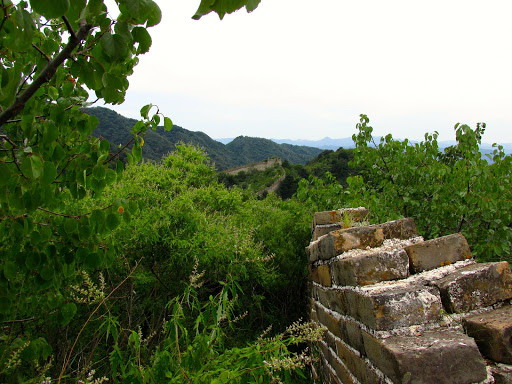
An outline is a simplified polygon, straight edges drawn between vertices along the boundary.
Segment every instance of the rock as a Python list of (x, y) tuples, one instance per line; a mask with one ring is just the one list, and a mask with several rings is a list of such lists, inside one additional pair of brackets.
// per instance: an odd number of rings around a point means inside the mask
[(394, 336), (384, 339), (378, 339), (365, 332), (363, 335), (366, 353), (370, 361), (395, 383), (450, 384), (467, 384), (480, 382), (487, 378), (485, 362), (479, 352), (474, 340), (463, 334), (448, 330), (440, 331), (427, 331), (418, 336)]
[(386, 285), (384, 289), (368, 287), (370, 289), (350, 290), (344, 292), (346, 306), (350, 315), (356, 320), (364, 324), (368, 327), (376, 331), (392, 330), (393, 329), (437, 321), (441, 319), (441, 313), (442, 305), (438, 289), (435, 287), (430, 287), (419, 285)]
[(343, 223), (346, 217), (350, 224), (354, 222), (360, 222), (364, 220), (368, 215), (368, 210), (362, 206), (358, 208), (345, 208), (337, 210), (319, 212), (315, 213), (313, 221), (313, 226), (323, 225), (330, 224), (339, 223)]
[(508, 365), (500, 364), (495, 364), (490, 366), (490, 372), (494, 379), (494, 384), (512, 384), (512, 366)]
[(316, 240), (320, 237), (329, 233), (333, 231), (342, 229), (344, 228), (342, 224), (340, 223), (336, 223), (334, 224), (318, 225), (314, 228), (312, 237), (312, 241)]
[(361, 286), (373, 284), (383, 281), (400, 279), (408, 277), (409, 267), (409, 259), (406, 252), (402, 249), (395, 249), (386, 251), (374, 250), (363, 251), (359, 250), (348, 252), (341, 258), (331, 264), (334, 280), (337, 285), (346, 286)]
[(503, 262), (474, 264), (458, 270), (451, 275), (446, 276), (432, 283), (440, 289), (443, 305), (449, 313), (462, 313), (489, 306), (501, 301), (512, 298), (512, 274), (508, 262), (504, 261)]
[(379, 376), (376, 372), (371, 365), (370, 365), (363, 359), (362, 359), (358, 353), (352, 350), (339, 340), (336, 340), (337, 351), (337, 355), (344, 364), (352, 374), (354, 376), (355, 376), (360, 383), (369, 384), (381, 384), (382, 382)]
[(417, 236), (417, 230), (413, 220), (409, 218), (388, 222), (383, 224), (357, 227), (348, 228), (335, 231), (329, 233), (312, 242), (306, 249), (309, 259), (311, 263), (317, 260), (326, 260), (350, 250), (355, 249), (361, 249), (372, 248), (381, 246), (384, 240), (396, 238), (401, 239), (407, 239)]
[(324, 265), (320, 265), (316, 267), (310, 267), (310, 276), (311, 280), (316, 282), (324, 286), (330, 287), (332, 285), (332, 281), (330, 271), (329, 265), (325, 264)]
[(482, 354), (487, 358), (500, 363), (512, 364), (512, 306), (509, 305), (489, 312), (467, 317), (463, 320), (463, 325), (468, 335), (474, 338)]
[(468, 243), (461, 233), (454, 234), (415, 244), (404, 248), (410, 259), (410, 267), (411, 273), (417, 273), (426, 270), (430, 270), (441, 266), (448, 265), (470, 258), (471, 254)]

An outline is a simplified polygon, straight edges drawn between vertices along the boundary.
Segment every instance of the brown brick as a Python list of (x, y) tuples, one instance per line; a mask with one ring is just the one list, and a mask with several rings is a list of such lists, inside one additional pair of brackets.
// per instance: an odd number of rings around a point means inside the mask
[(343, 223), (344, 219), (344, 215), (348, 215), (352, 222), (359, 222), (365, 219), (368, 215), (368, 209), (361, 207), (357, 208), (346, 208), (337, 210), (320, 212), (315, 213), (313, 221), (313, 226), (323, 225), (330, 224), (339, 223)]
[(317, 306), (317, 314), (319, 323), (327, 327), (328, 330), (334, 335), (341, 338), (340, 324), (340, 320), (332, 315), (326, 310), (321, 306)]
[(454, 263), (471, 257), (469, 246), (464, 236), (459, 233), (454, 234), (415, 244), (409, 246), (404, 248), (410, 259), (410, 265), (411, 273), (417, 273), (425, 270), (429, 270)]
[(331, 289), (326, 289), (316, 286), (312, 290), (313, 297), (325, 307), (337, 312), (341, 314), (349, 314), (348, 303), (346, 297), (345, 291), (341, 290)]
[(406, 252), (402, 249), (382, 251), (376, 250), (358, 251), (353, 254), (350, 252), (345, 253), (341, 259), (336, 261), (331, 264), (334, 280), (337, 285), (346, 286), (361, 286), (373, 284), (383, 281), (407, 278), (409, 271), (409, 259)]
[(310, 268), (311, 274), (311, 280), (316, 282), (324, 286), (331, 287), (332, 283), (332, 282), (329, 265), (328, 264), (324, 264), (316, 267), (311, 266)]
[(512, 298), (512, 274), (507, 261), (492, 263), (478, 263), (458, 270), (451, 275), (446, 276), (438, 281), (432, 282), (440, 289), (442, 301), (446, 310), (451, 313), (464, 313), (472, 310), (489, 306), (501, 301)]
[(377, 339), (365, 332), (363, 336), (367, 355), (370, 361), (395, 383), (451, 384), (465, 384), (481, 382), (487, 377), (485, 362), (479, 352), (474, 340), (463, 334), (448, 330), (441, 331), (428, 331), (416, 336), (394, 336), (384, 339)]
[(356, 377), (359, 382), (367, 384), (381, 384), (381, 379), (372, 367), (361, 357), (338, 340), (336, 340), (337, 348), (337, 354), (340, 359), (352, 374)]
[(363, 341), (362, 330), (360, 324), (354, 321), (347, 319), (343, 319), (340, 323), (341, 339), (347, 344), (364, 355), (364, 346)]
[(408, 239), (418, 235), (413, 219), (407, 218), (376, 225), (354, 227), (331, 232), (315, 241), (312, 242), (306, 249), (310, 263), (319, 260), (326, 260), (343, 253), (352, 249), (365, 249), (368, 247), (372, 248), (381, 246), (384, 240), (396, 238), (403, 239)]
[(512, 306), (504, 306), (504, 307), (485, 313), (468, 317), (463, 320), (463, 324), (467, 334), (474, 338), (482, 354), (487, 358), (500, 363), (512, 364)]
[(419, 285), (410, 285), (396, 283), (377, 288), (373, 286), (367, 287), (370, 289), (352, 290), (347, 290), (345, 293), (346, 302), (349, 309), (349, 314), (354, 318), (374, 330), (388, 330), (431, 322), (440, 320), (442, 305), (437, 287), (430, 287)]

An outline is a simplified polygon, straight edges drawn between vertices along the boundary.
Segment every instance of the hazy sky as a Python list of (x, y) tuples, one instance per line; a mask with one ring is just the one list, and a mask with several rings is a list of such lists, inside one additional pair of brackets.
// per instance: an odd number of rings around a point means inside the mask
[(428, 2), (411, 0), (316, 0), (264, 0), (251, 15), (242, 10), (221, 20), (213, 13), (197, 21), (191, 19), (200, 0), (156, 0), (164, 13), (161, 24), (149, 30), (154, 40), (150, 52), (142, 57), (131, 78), (126, 103), (113, 108), (128, 117), (136, 117), (143, 104), (154, 103), (177, 124), (189, 130), (202, 131), (215, 138), (246, 136), (300, 139), (343, 138), (353, 134), (361, 113), (368, 114), (376, 135), (392, 133), (395, 137), (421, 139), (425, 132), (439, 131), (441, 139), (454, 139), (453, 126), (458, 122), (474, 125), (478, 120), (488, 123), (484, 142), (512, 142), (512, 0), (432, 0)]

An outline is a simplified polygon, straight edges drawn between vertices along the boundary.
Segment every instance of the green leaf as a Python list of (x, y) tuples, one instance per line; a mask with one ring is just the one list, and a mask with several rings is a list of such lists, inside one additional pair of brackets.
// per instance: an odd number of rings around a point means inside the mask
[(78, 221), (74, 219), (66, 219), (64, 225), (64, 229), (66, 233), (71, 234), (77, 232), (78, 228)]
[(146, 25), (147, 27), (151, 27), (156, 25), (160, 23), (162, 16), (162, 15), (161, 11), (159, 7), (154, 1), (150, 1), (151, 4), (150, 9), (147, 20), (147, 24)]
[(120, 224), (120, 220), (118, 216), (118, 214), (113, 213), (109, 213), (106, 219), (106, 224), (108, 229), (111, 230), (115, 230)]
[(14, 280), (16, 276), (17, 271), (17, 267), (15, 263), (11, 262), (6, 262), (4, 265), (4, 275), (7, 280)]
[(70, 0), (30, 0), (30, 3), (33, 10), (48, 19), (57, 18), (65, 15), (68, 10), (70, 6)]
[(152, 104), (148, 104), (144, 106), (143, 106), (140, 111), (140, 115), (145, 119), (148, 119), (148, 115), (149, 111), (153, 105)]
[(106, 174), (106, 168), (104, 165), (100, 164), (94, 167), (92, 173), (93, 177), (97, 180), (101, 180), (105, 178)]
[(57, 175), (57, 170), (54, 164), (48, 161), (44, 163), (44, 170), (43, 175), (41, 179), (42, 182), (47, 185), (51, 184), (55, 179)]
[(62, 316), (61, 323), (63, 325), (67, 325), (71, 320), (73, 318), (77, 311), (77, 306), (73, 303), (66, 303), (61, 309), (60, 315)]
[(137, 49), (137, 54), (142, 54), (148, 52), (151, 46), (152, 42), (151, 36), (150, 35), (144, 27), (135, 27), (132, 31), (133, 38), (135, 42), (139, 43), (139, 45)]
[(93, 253), (88, 254), (85, 259), (85, 265), (90, 268), (93, 269), (100, 267), (102, 264), (102, 259), (101, 254), (97, 252), (93, 252)]
[(56, 101), (59, 97), (59, 92), (56, 87), (50, 86), (48, 88), (48, 94), (52, 100)]
[(39, 178), (42, 174), (44, 170), (44, 164), (40, 157), (36, 154), (32, 154), (31, 156), (25, 158), (20, 167), (22, 171), (27, 177), (31, 179), (35, 179)]
[(117, 34), (106, 33), (100, 40), (101, 47), (103, 48), (103, 52), (112, 60), (120, 60), (124, 58), (126, 54), (128, 47), (126, 40), (122, 35)]
[(167, 117), (164, 117), (164, 125), (165, 131), (170, 131), (172, 129), (173, 125), (173, 123), (171, 119)]

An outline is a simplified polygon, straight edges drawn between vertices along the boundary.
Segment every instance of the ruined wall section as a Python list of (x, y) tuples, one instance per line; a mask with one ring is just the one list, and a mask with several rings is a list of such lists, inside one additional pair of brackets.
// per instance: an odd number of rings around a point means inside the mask
[(376, 225), (363, 225), (368, 212), (363, 208), (318, 212), (313, 219), (313, 240), (306, 249), (310, 264), (310, 319), (327, 328), (324, 339), (315, 346), (321, 358), (313, 371), (316, 382), (323, 383), (375, 384), (380, 383), (498, 383), (512, 383), (512, 321), (512, 274), (508, 262), (477, 263), (473, 260), (468, 243), (462, 234), (455, 234), (427, 241), (419, 237), (413, 219), (407, 218)]
[(282, 166), (282, 160), (276, 157), (272, 157), (262, 161), (230, 169), (223, 171), (225, 174), (235, 175), (241, 172), (248, 172), (252, 170), (264, 171), (265, 170), (272, 167), (277, 164)]

